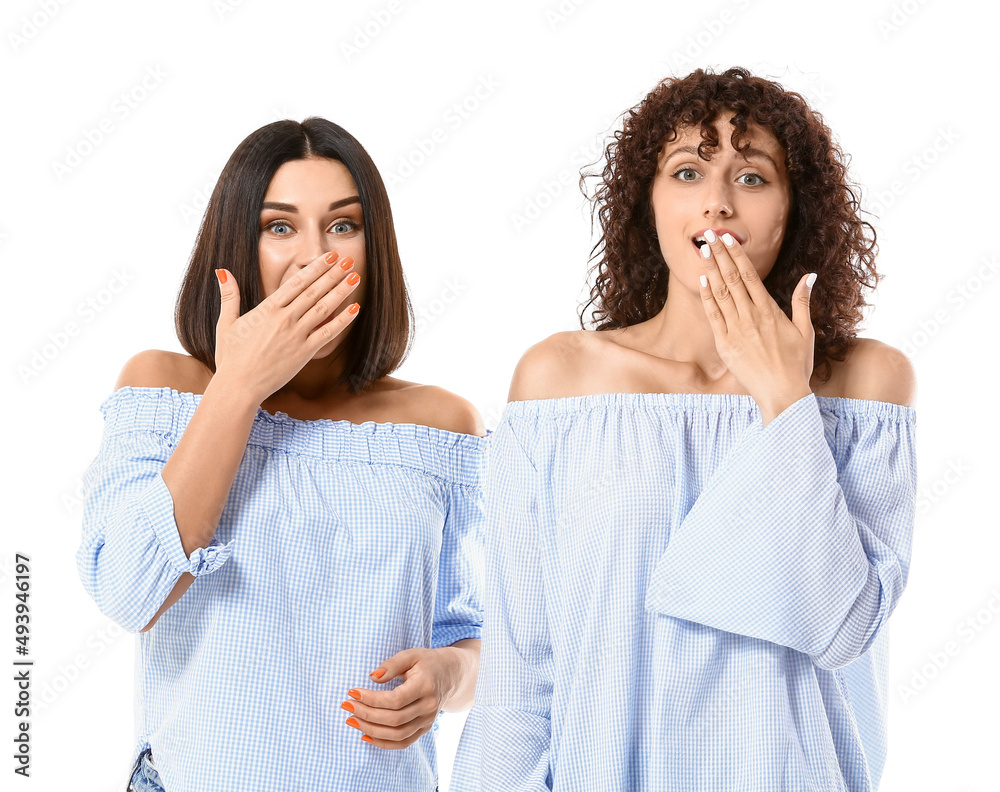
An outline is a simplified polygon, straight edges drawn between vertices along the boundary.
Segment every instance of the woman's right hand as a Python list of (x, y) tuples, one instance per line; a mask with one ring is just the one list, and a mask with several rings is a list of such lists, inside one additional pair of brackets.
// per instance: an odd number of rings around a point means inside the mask
[(221, 307), (217, 325), (215, 354), (216, 376), (230, 377), (263, 401), (283, 386), (302, 369), (318, 350), (342, 333), (357, 315), (348, 306), (335, 315), (331, 314), (359, 284), (360, 277), (350, 277), (354, 261), (349, 257), (340, 260), (334, 251), (319, 257), (278, 287), (274, 292), (245, 314), (240, 316), (240, 290), (232, 273), (225, 269), (217, 270), (220, 281)]

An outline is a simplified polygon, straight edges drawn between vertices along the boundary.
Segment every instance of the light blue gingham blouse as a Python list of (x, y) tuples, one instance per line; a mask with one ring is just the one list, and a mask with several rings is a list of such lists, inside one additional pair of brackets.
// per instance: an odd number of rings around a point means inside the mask
[(328, 790), (436, 790), (435, 734), (431, 731), (405, 750), (383, 750), (361, 741), (361, 732), (344, 724), (349, 714), (339, 707), (350, 688), (391, 689), (402, 680), (377, 685), (367, 675), (385, 659), (408, 647), (439, 647), (481, 635), (481, 528), (488, 439), (421, 425), (321, 420), (303, 421), (259, 409), (213, 543), (185, 557), (174, 520), (172, 499), (160, 474), (202, 397), (168, 388), (123, 387), (102, 402), (105, 423), (100, 451), (83, 478), (86, 496), (78, 566), (85, 587), (105, 614), (133, 632), (148, 624), (183, 571), (197, 576), (189, 590), (146, 632), (137, 636), (135, 704), (137, 735), (134, 758), (148, 746), (168, 792)]
[(915, 409), (886, 402), (807, 395), (788, 407), (765, 427), (754, 399), (744, 394), (612, 393), (508, 403), (491, 440), (486, 525), (486, 605), (480, 676), (451, 779), (453, 791), (674, 792), (866, 792), (877, 787), (886, 757), (887, 623), (907, 581), (916, 493)]

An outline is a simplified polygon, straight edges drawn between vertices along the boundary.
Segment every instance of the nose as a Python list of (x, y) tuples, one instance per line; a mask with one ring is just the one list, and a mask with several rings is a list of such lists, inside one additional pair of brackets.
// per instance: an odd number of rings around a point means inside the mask
[(731, 217), (733, 213), (732, 206), (732, 196), (728, 182), (723, 179), (713, 179), (709, 178), (706, 187), (703, 211), (705, 217)]
[(322, 255), (330, 252), (326, 244), (325, 235), (320, 228), (310, 228), (299, 233), (299, 244), (296, 251), (296, 263), (299, 268), (303, 268)]

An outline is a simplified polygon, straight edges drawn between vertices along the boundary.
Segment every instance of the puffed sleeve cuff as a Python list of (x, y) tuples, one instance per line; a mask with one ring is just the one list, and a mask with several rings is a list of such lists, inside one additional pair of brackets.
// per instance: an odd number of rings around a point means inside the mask
[(791, 404), (764, 428), (758, 416), (717, 469), (682, 522), (673, 531), (651, 577), (646, 599), (647, 610), (786, 646), (818, 657), (836, 643), (837, 661), (827, 657), (823, 662), (847, 662), (866, 648), (902, 590), (908, 563), (913, 514), (912, 459), (899, 451), (900, 438), (871, 421), (872, 451), (858, 451), (865, 458), (853, 464), (865, 476), (849, 483), (856, 500), (864, 495), (871, 502), (861, 512), (879, 523), (877, 531), (854, 516), (848, 508), (815, 394), (810, 394)]
[(231, 556), (234, 540), (224, 544), (215, 539), (206, 547), (193, 550), (189, 557), (185, 555), (175, 521), (172, 497), (160, 473), (156, 473), (140, 502), (139, 509), (153, 532), (168, 560), (178, 574), (189, 573), (196, 577), (210, 573), (221, 567)]
[(456, 625), (434, 626), (432, 641), (432, 648), (439, 648), (451, 645), (463, 639), (481, 639), (482, 635), (482, 625), (466, 624)]

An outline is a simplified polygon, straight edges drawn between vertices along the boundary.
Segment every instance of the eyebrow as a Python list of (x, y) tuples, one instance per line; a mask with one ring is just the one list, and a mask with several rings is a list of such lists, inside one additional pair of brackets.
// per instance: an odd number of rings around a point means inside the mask
[[(767, 160), (777, 169), (777, 165), (770, 155), (759, 148), (749, 147), (743, 154), (747, 160), (754, 158), (762, 158)], [(698, 151), (696, 146), (685, 146), (672, 151), (664, 160), (664, 162), (668, 161), (678, 154), (689, 154), (698, 156)], [(740, 153), (734, 151), (734, 155)]]
[[(261, 210), (274, 210), (292, 213), (298, 213), (296, 205), (278, 202), (263, 202)], [(328, 211), (333, 211), (343, 206), (354, 203), (360, 204), (360, 197), (356, 195), (331, 203), (328, 208)]]

